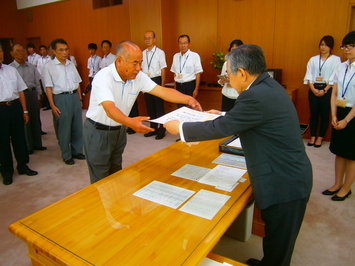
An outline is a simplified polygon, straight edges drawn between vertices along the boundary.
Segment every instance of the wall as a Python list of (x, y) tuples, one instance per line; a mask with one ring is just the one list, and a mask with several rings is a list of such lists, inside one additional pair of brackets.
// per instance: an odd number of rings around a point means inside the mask
[[(355, 0), (338, 0), (335, 6), (334, 0), (323, 0), (321, 3), (317, 0), (302, 1), (298, 0), (194, 0), (123, 0), (123, 5), (93, 10), (91, 0), (70, 0), (63, 2), (17, 11), (13, 0), (2, 0), (0, 6), (2, 13), (0, 22), (3, 26), (0, 34), (0, 38), (14, 38), (15, 42), (24, 43), (27, 38), (40, 37), (43, 43), (48, 44), (52, 39), (60, 37), (68, 41), (72, 54), (77, 58), (79, 65), (79, 71), (83, 80), (82, 87), (88, 82), (86, 64), (88, 56), (87, 44), (91, 42), (99, 43), (104, 39), (110, 39), (114, 45), (124, 39), (131, 39), (137, 42), (144, 50), (143, 33), (149, 29), (154, 30), (157, 34), (157, 44), (166, 51), (168, 70), (170, 70), (173, 54), (178, 52), (177, 37), (182, 34), (188, 34), (191, 38), (191, 50), (198, 52), (201, 57), (204, 70), (202, 80), (215, 83), (218, 72), (210, 66), (211, 55), (216, 47), (226, 53), (230, 41), (237, 38), (241, 39), (246, 43), (257, 44), (263, 48), (267, 62), (269, 68), (283, 68), (283, 83), (289, 88), (298, 88), (297, 109), (301, 123), (308, 123), (309, 117), (309, 111), (307, 95), (308, 87), (303, 82), (307, 62), (310, 57), (318, 53), (318, 47), (319, 39), (325, 35), (332, 35), (335, 39), (334, 54), (342, 56), (342, 52), (339, 48), (342, 38), (349, 30), (351, 10), (352, 5), (355, 5)], [(26, 14), (27, 10), (32, 10), (33, 22), (26, 22)], [(168, 81), (172, 81), (172, 74), (168, 71)], [(326, 138), (330, 136), (329, 129)]]

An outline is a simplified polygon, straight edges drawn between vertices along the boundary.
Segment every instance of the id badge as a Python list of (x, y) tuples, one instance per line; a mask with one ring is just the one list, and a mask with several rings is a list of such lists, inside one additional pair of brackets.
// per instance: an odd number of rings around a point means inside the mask
[(182, 75), (181, 73), (177, 75), (177, 79), (182, 79), (183, 77), (183, 73)]
[(146, 73), (146, 74), (149, 78), (151, 75), (150, 73)]
[(336, 101), (336, 105), (340, 107), (346, 107), (346, 102), (347, 104), (346, 100), (341, 99), (337, 99)]
[(316, 76), (316, 81), (322, 82), (324, 79), (323, 77), (319, 76), (317, 78)]

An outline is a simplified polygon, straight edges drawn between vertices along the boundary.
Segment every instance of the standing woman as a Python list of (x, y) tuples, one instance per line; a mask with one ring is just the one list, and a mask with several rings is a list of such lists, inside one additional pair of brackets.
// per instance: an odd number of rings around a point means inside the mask
[[(307, 67), (307, 71), (304, 80), (304, 84), (308, 84), (310, 89), (308, 93), (310, 110), (310, 124), (311, 138), (307, 145), (317, 147), (315, 148), (321, 147), (323, 139), (329, 124), (330, 100), (332, 92), (332, 87), (334, 75), (334, 71), (337, 65), (341, 63), (340, 57), (333, 55), (332, 52), (334, 45), (334, 40), (332, 36), (326, 35), (320, 41), (319, 46), (320, 54), (312, 57), (308, 62)], [(319, 119), (320, 117), (319, 133), (317, 138)]]
[[(237, 92), (229, 83), (227, 71), (226, 61), (223, 65), (222, 68), (221, 75), (225, 77), (223, 78), (218, 80), (218, 82), (222, 87), (223, 85), (222, 92), (222, 106), (221, 110), (224, 111), (228, 111), (232, 109), (234, 105), (235, 101), (239, 94)], [(228, 51), (229, 52), (241, 45), (243, 45), (242, 41), (238, 39), (231, 41)]]
[(331, 141), (329, 149), (332, 153), (336, 155), (335, 160), (335, 182), (333, 186), (322, 193), (325, 195), (334, 195), (331, 199), (335, 201), (344, 201), (351, 193), (351, 185), (353, 184), (355, 177), (355, 119), (353, 119), (355, 115), (355, 48), (355, 31), (354, 31), (347, 34), (343, 39), (341, 49), (344, 49), (344, 54), (348, 60), (339, 65), (335, 71), (334, 88), (331, 99), (331, 103), (332, 123), (333, 127)]

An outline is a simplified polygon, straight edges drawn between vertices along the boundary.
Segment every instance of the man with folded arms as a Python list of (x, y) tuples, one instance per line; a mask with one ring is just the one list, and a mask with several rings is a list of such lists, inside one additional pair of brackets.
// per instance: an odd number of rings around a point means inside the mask
[(117, 57), (114, 63), (105, 68), (100, 70), (94, 78), (92, 85), (92, 89), (88, 111), (86, 115), (87, 118), (84, 124), (84, 144), (90, 176), (91, 183), (98, 181), (113, 173), (122, 169), (122, 156), (126, 143), (126, 127), (131, 127), (136, 133), (147, 133), (155, 130), (146, 126), (142, 122), (148, 120), (150, 117), (128, 117), (130, 111), (140, 91), (146, 93), (150, 93), (165, 100), (170, 102), (186, 104), (197, 110), (202, 110), (200, 104), (192, 97), (158, 85), (145, 74), (141, 70), (143, 59), (143, 55), (141, 50), (136, 43), (129, 41), (124, 41), (119, 43), (116, 49), (116, 53)]
[(82, 152), (83, 148), (82, 125), (82, 109), (80, 88), (79, 83), (82, 81), (74, 64), (74, 63), (68, 60), (69, 50), (68, 46), (65, 40), (61, 39), (56, 39), (51, 42), (51, 47), (55, 57), (54, 59), (46, 63), (42, 69), (42, 80), (46, 89), (47, 95), (54, 117), (54, 126), (57, 127), (57, 136), (62, 154), (63, 161), (68, 165), (72, 165), (75, 163), (73, 159), (85, 160), (85, 156)]
[[(207, 122), (181, 123), (177, 121), (166, 122), (165, 126), (169, 132), (175, 134), (180, 133), (181, 140), (189, 142), (216, 139), (238, 134), (244, 151), (249, 176), (257, 206), (261, 211), (261, 217), (265, 223), (265, 236), (263, 240), (263, 248), (264, 256), (261, 261), (252, 258), (247, 261), (247, 265), (272, 266), (289, 266), (296, 239), (302, 223), (312, 186), (312, 169), (310, 161), (307, 156), (300, 132), (298, 116), (293, 104), (283, 87), (270, 77), (266, 71), (266, 62), (261, 48), (254, 45), (241, 45), (227, 55), (227, 71), (230, 83), (239, 94), (234, 107), (223, 116)], [(209, 112), (221, 114), (221, 112), (213, 110)]]
[(25, 61), (26, 57), (26, 50), (20, 44), (15, 44), (12, 48), (11, 54), (14, 59), (9, 65), (17, 69), (17, 70), (25, 83), (27, 87), (24, 91), (25, 97), (30, 119), (28, 123), (25, 126), (25, 133), (27, 146), (29, 154), (33, 154), (33, 150), (46, 150), (47, 148), (42, 146), (42, 135), (40, 117), (39, 110), (39, 106), (38, 102), (42, 93), (41, 89), (40, 80), (40, 75), (36, 67), (29, 63)]
[(17, 162), (17, 170), (20, 175), (25, 174), (30, 176), (39, 174), (38, 172), (31, 170), (27, 165), (29, 162), (29, 157), (26, 142), (23, 123), (28, 123), (29, 119), (25, 97), (23, 91), (28, 88), (15, 68), (2, 64), (4, 58), (4, 54), (1, 45), (0, 48), (0, 122), (1, 126), (0, 135), (0, 171), (3, 178), (3, 185), (12, 185), (14, 172), (11, 146), (12, 144), (13, 152)]

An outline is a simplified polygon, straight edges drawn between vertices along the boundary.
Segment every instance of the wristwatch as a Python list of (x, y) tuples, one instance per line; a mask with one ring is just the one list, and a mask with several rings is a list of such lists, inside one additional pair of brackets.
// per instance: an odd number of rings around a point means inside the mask
[(27, 111), (23, 111), (23, 113), (27, 114), (29, 112)]
[(348, 123), (352, 120), (350, 119), (345, 119), (347, 118), (343, 119)]

